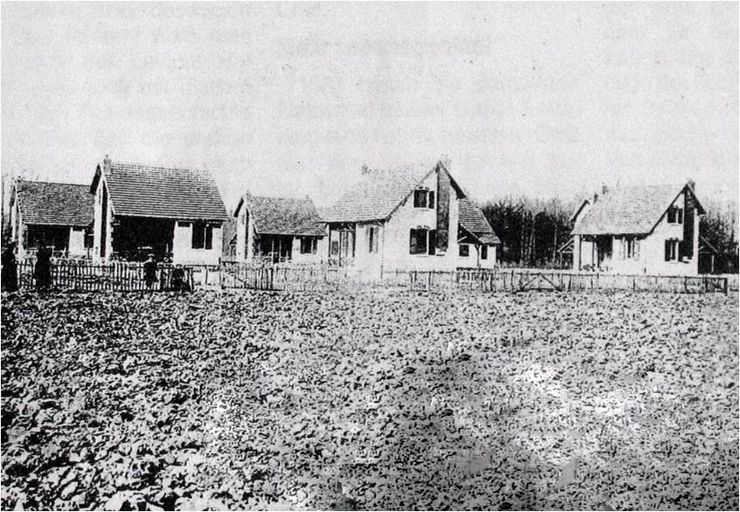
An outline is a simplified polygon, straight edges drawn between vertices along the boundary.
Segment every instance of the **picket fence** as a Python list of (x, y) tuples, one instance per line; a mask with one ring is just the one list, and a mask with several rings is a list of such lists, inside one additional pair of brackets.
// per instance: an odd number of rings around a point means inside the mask
[[(407, 271), (363, 272), (346, 267), (320, 266), (252, 266), (235, 263), (224, 263), (218, 266), (192, 265), (184, 267), (186, 282), (193, 288), (248, 289), (278, 291), (310, 291), (317, 292), (341, 290), (351, 291), (360, 287), (397, 288), (416, 290), (463, 290), (489, 292), (522, 292), (532, 290), (575, 291), (621, 290), (684, 293), (702, 293), (719, 292), (727, 294), (729, 289), (727, 277), (705, 275), (691, 276), (630, 275), (508, 269), (495, 270)], [(115, 262), (104, 265), (75, 261), (53, 263), (51, 269), (52, 285), (54, 289), (81, 291), (122, 291), (167, 290), (172, 288), (171, 277), (173, 266), (159, 265), (158, 280), (150, 290), (143, 279), (143, 263)], [(20, 290), (36, 288), (33, 263), (21, 261), (18, 265), (18, 282)]]
[[(64, 261), (51, 264), (51, 289), (92, 292), (103, 291), (163, 291), (171, 288), (171, 275), (174, 267), (170, 265), (160, 265), (157, 272), (157, 281), (149, 289), (144, 280), (143, 263), (115, 262), (108, 264), (94, 264), (82, 261)], [(21, 290), (35, 289), (37, 285), (34, 273), (34, 263), (30, 261), (18, 262), (18, 285)], [(193, 278), (194, 272), (192, 268), (184, 268), (186, 281), (191, 288), (195, 285)]]

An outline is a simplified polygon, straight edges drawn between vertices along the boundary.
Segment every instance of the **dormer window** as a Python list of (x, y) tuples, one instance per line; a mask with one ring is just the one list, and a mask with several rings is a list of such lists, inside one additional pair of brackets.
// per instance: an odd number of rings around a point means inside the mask
[(414, 190), (414, 208), (427, 208), (431, 209), (435, 207), (435, 195), (433, 191), (425, 190)]
[(669, 208), (667, 218), (669, 224), (682, 224), (683, 218), (683, 211), (680, 207), (673, 206)]

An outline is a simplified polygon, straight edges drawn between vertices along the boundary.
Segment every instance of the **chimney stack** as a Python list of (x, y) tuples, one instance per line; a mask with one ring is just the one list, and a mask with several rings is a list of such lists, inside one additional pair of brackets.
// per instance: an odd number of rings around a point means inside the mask
[(689, 178), (687, 181), (687, 184), (692, 191), (693, 192), (695, 193), (695, 182), (693, 179)]

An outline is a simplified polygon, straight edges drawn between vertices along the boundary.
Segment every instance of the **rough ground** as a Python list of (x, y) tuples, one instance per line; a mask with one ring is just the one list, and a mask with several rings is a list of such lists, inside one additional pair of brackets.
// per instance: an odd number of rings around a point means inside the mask
[(156, 294), (4, 296), (2, 302), (2, 508), (170, 508), (520, 509), (738, 509), (738, 295), (544, 293), (451, 295), (399, 292), (342, 295), (200, 292), (184, 297)]

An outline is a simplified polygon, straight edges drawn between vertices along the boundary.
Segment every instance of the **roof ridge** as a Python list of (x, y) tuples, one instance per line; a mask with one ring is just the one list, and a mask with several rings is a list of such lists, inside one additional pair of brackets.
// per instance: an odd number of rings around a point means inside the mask
[(132, 162), (115, 161), (111, 161), (110, 166), (116, 165), (130, 167), (149, 168), (147, 169), (170, 171), (181, 171), (201, 173), (208, 176), (212, 176), (213, 172), (208, 169), (203, 168), (177, 167), (169, 167), (158, 165), (145, 164)]

